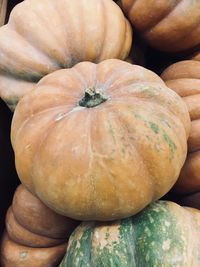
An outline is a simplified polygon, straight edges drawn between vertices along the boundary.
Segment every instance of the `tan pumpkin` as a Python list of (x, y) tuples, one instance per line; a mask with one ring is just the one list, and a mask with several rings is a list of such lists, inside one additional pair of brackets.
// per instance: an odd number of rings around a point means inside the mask
[(0, 0), (0, 26), (2, 26), (4, 24), (6, 15), (7, 7), (7, 0)]
[(37, 88), (20, 101), (15, 111), (12, 122), (11, 137), (15, 155), (16, 168), (21, 181), (48, 206), (59, 213), (75, 219), (84, 220), (111, 220), (135, 214), (152, 201), (161, 197), (172, 187), (179, 175), (180, 170), (185, 160), (187, 149), (187, 139), (190, 128), (190, 120), (186, 105), (178, 95), (166, 87), (161, 79), (154, 73), (142, 67), (115, 59), (109, 59), (98, 64), (83, 62), (70, 69), (60, 70), (46, 76), (38, 83)]
[(170, 66), (163, 72), (161, 76), (165, 82), (168, 87), (172, 89), (182, 97), (186, 104), (188, 108), (190, 115), (191, 121), (191, 130), (190, 135), (188, 141), (188, 154), (187, 159), (183, 167), (178, 181), (175, 187), (176, 192), (184, 194), (189, 193), (196, 192), (200, 190), (200, 62), (192, 60), (186, 60), (174, 64)]
[(35, 248), (21, 245), (11, 240), (7, 234), (5, 233), (2, 240), (1, 247), (1, 259), (0, 257), (1, 265), (3, 267), (57, 267), (62, 259), (64, 254), (66, 250), (67, 244), (63, 244), (56, 246), (48, 248)]
[(131, 27), (118, 5), (111, 0), (72, 0), (65, 0), (61, 1), (49, 0), (27, 0), (15, 6), (11, 13), (8, 24), (4, 26), (0, 29), (0, 96), (13, 111), (19, 99), (25, 94), (35, 88), (35, 83), (47, 74), (58, 69), (70, 67), (79, 62), (84, 61), (100, 62), (105, 59), (114, 58), (125, 59), (128, 55), (130, 50), (132, 39)]
[(193, 1), (187, 0), (170, 0), (166, 1), (150, 0), (121, 0), (122, 4), (122, 7), (127, 15), (132, 24), (147, 42), (152, 46), (160, 50), (171, 52), (177, 52), (195, 48), (200, 46), (200, 1), (198, 0)]

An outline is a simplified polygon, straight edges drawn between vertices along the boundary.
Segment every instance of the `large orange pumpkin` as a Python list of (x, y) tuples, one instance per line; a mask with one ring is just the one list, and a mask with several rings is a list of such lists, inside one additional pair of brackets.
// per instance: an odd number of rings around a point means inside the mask
[(81, 61), (86, 61), (99, 62), (105, 59), (114, 58), (125, 59), (129, 52), (131, 45), (132, 37), (130, 24), (124, 16), (118, 5), (111, 0), (72, 0), (65, 0), (61, 1), (49, 0), (27, 0), (15, 6), (11, 13), (8, 24), (4, 26), (0, 29), (0, 96), (8, 105), (13, 110), (18, 101), (22, 96), (35, 87), (35, 83), (39, 81), (44, 75), (61, 68), (68, 68)]
[(141, 34), (149, 44), (156, 48), (160, 50), (171, 52), (176, 52), (191, 49), (200, 46), (200, 0), (189, 1), (191, 0), (170, 0), (166, 1), (150, 0), (121, 0), (123, 8), (133, 25)]
[(48, 75), (41, 80), (34, 91), (21, 99), (14, 113), (11, 132), (12, 144), (14, 149), (16, 166), (20, 179), (29, 189), (46, 203), (49, 207), (66, 216), (82, 220), (111, 220), (135, 214), (152, 201), (159, 198), (167, 192), (174, 184), (185, 160), (187, 149), (187, 139), (190, 128), (190, 120), (186, 105), (176, 93), (166, 87), (161, 79), (154, 73), (142, 67), (115, 59), (110, 59), (97, 64), (86, 62), (79, 63), (72, 69), (60, 70)]
[(7, 7), (7, 0), (0, 0), (0, 26), (2, 26), (4, 24), (5, 20), (6, 13)]
[(192, 60), (184, 60), (186, 61), (181, 61), (170, 66), (163, 72), (161, 76), (165, 82), (167, 86), (175, 91), (182, 97), (186, 104), (188, 108), (192, 122), (191, 123), (191, 130), (190, 135), (188, 141), (188, 154), (187, 159), (183, 167), (178, 181), (175, 187), (176, 192), (185, 194), (196, 192), (200, 190), (200, 62)]

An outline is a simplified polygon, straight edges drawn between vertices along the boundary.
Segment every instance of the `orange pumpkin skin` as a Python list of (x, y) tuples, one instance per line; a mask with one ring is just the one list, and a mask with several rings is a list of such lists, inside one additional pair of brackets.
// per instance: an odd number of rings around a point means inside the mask
[[(19, 244), (31, 247), (42, 248), (52, 247), (66, 242), (66, 240), (64, 239), (55, 239), (40, 235), (36, 234), (35, 233), (28, 230), (19, 224), (15, 218), (11, 207), (10, 207), (7, 212), (6, 219), (6, 228), (9, 238), (13, 241)], [(48, 220), (47, 217), (46, 220)]]
[(13, 199), (12, 206), (12, 210), (15, 218), (18, 223), (24, 228), (35, 234), (49, 238), (54, 239), (67, 239), (70, 235), (74, 229), (74, 228), (80, 223), (69, 218), (60, 215), (56, 213), (43, 204), (39, 199), (32, 194), (21, 184), (16, 190)]
[(7, 0), (0, 0), (0, 26), (2, 26), (4, 24), (5, 20), (6, 13), (7, 7)]
[(166, 87), (161, 79), (154, 73), (142, 67), (134, 65), (115, 59), (110, 59), (97, 64), (86, 62), (79, 63), (73, 69), (60, 70), (48, 75), (40, 81), (36, 89), (23, 98), (19, 103), (13, 117), (11, 133), (12, 144), (15, 152), (15, 160), (17, 172), (22, 183), (41, 199), (45, 204), (59, 213), (78, 220), (110, 220), (127, 217), (136, 213), (142, 209), (152, 201), (159, 198), (167, 192), (174, 184), (185, 160), (187, 149), (187, 139), (190, 129), (190, 120), (186, 106), (178, 95)]
[(186, 194), (199, 191), (200, 189), (200, 150), (199, 152), (200, 146), (200, 90), (200, 62), (192, 60), (184, 60), (186, 61), (181, 61), (170, 66), (163, 72), (161, 76), (165, 82), (168, 87), (172, 89), (176, 92), (182, 97), (186, 104), (188, 108), (191, 120), (191, 130), (190, 135), (188, 141), (188, 154), (187, 159), (181, 171), (180, 177), (176, 184), (174, 188), (177, 193)]
[(127, 15), (132, 24), (140, 33), (150, 45), (160, 50), (171, 52), (177, 52), (186, 50), (194, 48), (200, 46), (200, 1), (196, 0), (195, 1), (173, 0), (166, 1), (148, 0), (150, 1), (142, 0), (122, 0), (122, 7)]
[(99, 62), (105, 59), (114, 58), (125, 59), (129, 53), (132, 41), (132, 33), (130, 24), (117, 4), (110, 0), (87, 0), (72, 0), (57, 1), (47, 0), (28, 0), (21, 3), (14, 7), (11, 13), (8, 24), (4, 26), (0, 30), (0, 96), (13, 111), (19, 99), (25, 94), (35, 88), (35, 83), (39, 81), (45, 75), (58, 69), (71, 67), (78, 62), (85, 61)]
[(25, 246), (20, 245), (11, 240), (6, 233), (5, 233), (2, 240), (1, 247), (1, 256), (0, 260), (1, 264), (2, 267), (51, 267), (57, 267), (62, 259), (66, 250), (67, 244), (62, 244), (54, 247), (48, 248), (33, 248)]
[(13, 200), (12, 206), (8, 209), (6, 217), (6, 228), (9, 238), (13, 241), (21, 245), (38, 248), (51, 247), (58, 245), (62, 243), (66, 243), (70, 235), (75, 228), (79, 223), (66, 217), (60, 215), (51, 210), (42, 203), (38, 198), (34, 196), (22, 185), (20, 185), (15, 192)]

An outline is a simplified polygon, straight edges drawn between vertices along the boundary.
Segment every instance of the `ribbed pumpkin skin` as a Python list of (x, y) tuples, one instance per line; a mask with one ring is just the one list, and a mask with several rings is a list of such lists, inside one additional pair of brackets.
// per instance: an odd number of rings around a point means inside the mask
[(1, 245), (1, 255), (0, 259), (1, 265), (3, 267), (57, 267), (58, 265), (61, 261), (66, 250), (67, 244), (62, 244), (58, 246), (49, 248), (33, 248), (25, 246), (20, 245), (16, 243), (9, 239), (8, 235), (5, 232)]
[[(166, 87), (161, 79), (154, 73), (142, 67), (134, 65), (115, 59), (110, 59), (97, 64), (86, 62), (80, 63), (71, 69), (57, 71), (44, 77), (39, 83), (37, 88), (20, 101), (13, 116), (11, 135), (12, 143), (15, 153), (16, 168), (20, 179), (30, 191), (37, 195), (47, 205), (59, 213), (78, 220), (112, 220), (133, 215), (142, 209), (152, 201), (161, 197), (173, 186), (179, 174), (186, 157), (187, 147), (186, 140), (189, 134), (190, 126), (189, 115), (185, 104), (178, 95)], [(88, 88), (98, 90), (107, 97), (106, 101), (97, 106), (90, 108), (80, 106), (79, 101), (83, 99)]]
[(163, 201), (159, 201), (147, 207), (147, 208), (135, 216), (122, 220), (109, 223), (104, 223), (86, 222), (81, 224), (72, 234), (69, 241), (67, 251), (65, 257), (59, 267), (76, 267), (80, 266), (91, 267), (172, 267), (196, 267), (200, 266), (200, 252), (199, 248), (200, 244), (200, 230), (199, 226), (200, 212), (192, 209), (186, 209), (172, 202)]
[(43, 204), (37, 197), (33, 195), (21, 184), (16, 190), (13, 198), (12, 205), (12, 211), (17, 222), (24, 228), (35, 234), (54, 239), (67, 239), (76, 226), (80, 223), (69, 218), (60, 215), (56, 213)]
[(177, 52), (185, 50), (191, 49), (200, 45), (200, 0), (170, 0), (166, 1), (150, 0), (121, 0), (123, 9), (134, 26), (148, 42), (152, 46), (160, 50), (171, 52)]
[(6, 13), (7, 7), (7, 0), (0, 0), (0, 26), (2, 26), (4, 24), (5, 20)]
[(182, 97), (186, 104), (188, 108), (190, 115), (191, 121), (191, 130), (190, 135), (188, 141), (188, 154), (187, 159), (181, 172), (180, 177), (175, 187), (176, 191), (180, 193), (189, 193), (196, 192), (200, 190), (200, 62), (192, 60), (184, 60), (186, 61), (181, 61), (170, 66), (163, 72), (161, 76), (164, 81), (168, 87), (172, 89)]
[(30, 247), (41, 248), (46, 248), (56, 246), (63, 243), (66, 243), (70, 235), (74, 229), (79, 223), (66, 217), (60, 215), (51, 210), (42, 203), (39, 199), (34, 196), (22, 185), (20, 185), (15, 192), (13, 199), (12, 206), (8, 209), (6, 217), (6, 230), (10, 239), (18, 244)]
[(131, 27), (118, 5), (111, 0), (61, 0), (57, 1), (53, 0), (27, 0), (15, 6), (11, 13), (8, 24), (0, 29), (0, 96), (13, 111), (19, 99), (25, 94), (35, 88), (35, 83), (47, 74), (58, 69), (71, 67), (77, 63), (83, 61), (99, 62), (105, 59), (114, 58), (125, 59), (130, 50), (132, 39)]

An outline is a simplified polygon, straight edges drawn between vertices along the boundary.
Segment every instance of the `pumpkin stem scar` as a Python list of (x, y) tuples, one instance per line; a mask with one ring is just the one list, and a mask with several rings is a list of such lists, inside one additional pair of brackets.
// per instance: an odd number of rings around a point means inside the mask
[(107, 100), (108, 98), (103, 92), (101, 89), (98, 89), (94, 87), (90, 87), (86, 89), (84, 97), (79, 101), (79, 105), (84, 107), (91, 108), (99, 105)]

